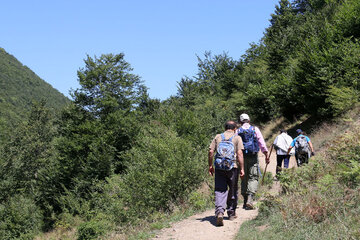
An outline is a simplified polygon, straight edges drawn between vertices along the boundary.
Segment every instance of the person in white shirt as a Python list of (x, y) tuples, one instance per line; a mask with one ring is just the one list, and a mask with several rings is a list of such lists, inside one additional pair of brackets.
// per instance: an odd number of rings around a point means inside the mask
[(270, 152), (271, 153), (273, 149), (274, 148), (275, 148), (277, 156), (277, 164), (276, 173), (277, 177), (278, 175), (281, 171), (282, 167), (282, 163), (284, 162), (284, 168), (288, 168), (289, 166), (290, 154), (293, 154), (294, 150), (288, 154), (287, 152), (292, 141), (293, 141), (292, 137), (287, 134), (286, 130), (282, 129), (281, 131), (280, 129), (280, 134), (275, 138), (274, 142), (271, 147)]

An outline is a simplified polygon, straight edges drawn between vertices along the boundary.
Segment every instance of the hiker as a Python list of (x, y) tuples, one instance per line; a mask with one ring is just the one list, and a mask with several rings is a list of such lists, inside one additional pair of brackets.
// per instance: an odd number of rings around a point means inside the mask
[(243, 153), (244, 159), (244, 167), (245, 175), (241, 182), (241, 193), (244, 199), (244, 203), (243, 208), (248, 209), (254, 209), (254, 197), (256, 193), (258, 188), (259, 174), (260, 169), (259, 168), (258, 153), (260, 149), (265, 156), (266, 163), (269, 163), (268, 152), (264, 139), (258, 127), (250, 125), (250, 117), (244, 113), (240, 115), (240, 119), (241, 127), (237, 131), (238, 134), (242, 139), (244, 147)]
[(296, 131), (298, 135), (292, 142), (289, 147), (287, 153), (288, 154), (290, 153), (291, 149), (295, 147), (295, 156), (297, 164), (298, 168), (299, 167), (305, 163), (308, 163), (310, 157), (315, 155), (314, 151), (313, 146), (309, 138), (310, 137), (305, 136), (302, 130), (301, 129), (297, 129)]
[(276, 176), (278, 176), (281, 171), (282, 167), (282, 163), (284, 162), (284, 168), (288, 168), (289, 166), (290, 155), (294, 153), (293, 148), (289, 154), (287, 152), (289, 147), (293, 140), (293, 138), (287, 134), (286, 130), (282, 129), (281, 129), (279, 134), (275, 139), (271, 147), (269, 156), (274, 148), (276, 151), (277, 159)]
[[(217, 134), (210, 144), (208, 155), (209, 174), (213, 176), (215, 172), (215, 213), (217, 226), (223, 226), (223, 219), (226, 208), (229, 220), (233, 220), (236, 218), (237, 196), (235, 196), (237, 192), (237, 184), (239, 173), (241, 178), (244, 176), (244, 165), (242, 152), (243, 148), (243, 144), (241, 138), (236, 133), (236, 123), (233, 121), (227, 121), (225, 124), (225, 131), (221, 134)], [(214, 167), (213, 164), (213, 158), (214, 160)], [(215, 154), (215, 160), (214, 157), (214, 152)]]

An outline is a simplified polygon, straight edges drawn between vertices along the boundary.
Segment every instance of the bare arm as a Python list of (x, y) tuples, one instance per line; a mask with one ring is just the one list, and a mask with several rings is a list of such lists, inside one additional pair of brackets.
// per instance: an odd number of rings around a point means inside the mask
[(312, 153), (314, 153), (314, 149), (311, 141), (308, 142)]
[(237, 160), (240, 167), (240, 177), (243, 178), (244, 174), (244, 162), (243, 153), (241, 149), (239, 151), (238, 149), (236, 156), (237, 154)]
[(262, 153), (265, 155), (265, 161), (267, 165), (270, 161), (269, 156), (267, 151)]
[(213, 163), (214, 150), (210, 149), (208, 153), (208, 162), (209, 170), (208, 170), (210, 175), (212, 176), (214, 172)]
[(293, 147), (290, 146), (288, 149), (287, 154), (285, 155), (290, 155), (290, 152)]

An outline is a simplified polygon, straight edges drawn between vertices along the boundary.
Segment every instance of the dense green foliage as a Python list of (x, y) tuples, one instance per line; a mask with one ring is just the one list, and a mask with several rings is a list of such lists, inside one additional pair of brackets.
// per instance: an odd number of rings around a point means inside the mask
[(24, 238), (27, 236), (32, 236), (35, 232), (39, 231), (44, 224), (49, 224), (53, 210), (54, 204), (58, 183), (54, 176), (57, 170), (57, 166), (53, 160), (54, 151), (52, 141), (54, 137), (54, 131), (51, 115), (47, 108), (44, 107), (45, 103), (43, 102), (33, 106), (32, 110), (27, 122), (21, 124), (17, 127), (9, 141), (2, 146), (0, 176), (1, 176), (0, 193), (0, 214), (2, 223), (0, 233), (1, 239)]
[[(258, 45), (253, 45), (239, 62), (243, 67), (244, 71), (239, 75), (239, 79), (247, 79), (237, 82), (238, 89), (233, 95), (233, 101), (238, 109), (244, 109), (251, 113), (259, 120), (268, 120), (275, 116), (283, 115), (290, 118), (297, 115), (307, 113), (323, 117), (336, 115), (351, 107), (354, 102), (358, 101), (359, 83), (359, 44), (357, 36), (353, 30), (357, 25), (355, 14), (360, 8), (358, 1), (324, 1), (320, 0), (308, 1), (291, 1), (281, 0), (271, 19), (271, 25)], [(339, 99), (346, 99), (346, 104), (338, 104)], [(243, 103), (250, 104), (250, 109), (246, 109)], [(346, 93), (351, 93), (353, 97), (348, 97)], [(346, 87), (347, 92), (340, 92)], [(350, 18), (348, 12), (353, 13)]]
[(23, 65), (15, 58), (11, 55), (7, 53), (4, 49), (0, 48), (0, 141), (5, 139), (12, 133), (11, 129), (13, 128), (25, 118), (30, 111), (33, 100), (38, 102), (44, 99), (47, 103), (47, 106), (58, 111), (70, 101), (52, 86), (41, 79), (32, 71), (27, 67)]
[[(354, 0), (299, 0), (291, 1), (281, 0), (270, 20), (271, 24), (258, 44), (253, 44), (239, 60), (235, 60), (224, 54), (214, 56), (209, 52), (198, 58), (198, 73), (193, 78), (185, 77), (179, 81), (177, 94), (164, 101), (149, 98), (147, 91), (140, 77), (132, 73), (132, 69), (123, 54), (105, 54), (98, 57), (88, 57), (84, 60), (85, 66), (78, 71), (78, 79), (81, 87), (71, 93), (73, 101), (55, 114), (42, 102), (32, 105), (32, 111), (21, 110), (21, 114), (7, 110), (14, 104), (25, 109), (31, 106), (9, 87), (6, 92), (13, 94), (6, 102), (0, 94), (1, 111), (6, 111), (8, 118), (0, 118), (1, 127), (13, 117), (17, 127), (11, 128), (12, 134), (1, 147), (0, 166), (0, 238), (30, 238), (39, 231), (59, 227), (77, 227), (77, 239), (95, 239), (114, 230), (121, 231), (131, 226), (156, 219), (160, 212), (172, 212), (176, 205), (189, 202), (201, 208), (200, 193), (194, 192), (206, 180), (207, 148), (213, 136), (223, 130), (225, 120), (234, 119), (242, 112), (247, 112), (255, 123), (265, 122), (281, 115), (289, 119), (306, 114), (313, 117), (330, 118), (352, 108), (359, 100), (359, 21), (357, 17), (360, 10), (360, 4)], [(355, 159), (341, 163), (341, 171), (336, 178), (325, 170), (325, 162), (321, 161), (311, 166), (319, 171), (310, 172), (306, 167), (294, 175), (284, 175), (283, 183), (286, 189), (300, 200), (307, 193), (316, 209), (306, 206), (297, 212), (302, 214), (302, 220), (328, 224), (325, 219), (329, 216), (342, 217), (340, 213), (336, 216), (328, 213), (334, 205), (325, 210), (321, 207), (323, 203), (319, 194), (335, 179), (336, 190), (323, 192), (339, 197), (345, 181), (348, 188), (357, 189), (359, 181), (359, 162)], [(21, 82), (20, 88), (33, 93), (25, 83), (29, 73), (16, 76), (0, 72), (9, 81), (13, 78)], [(308, 191), (297, 193), (292, 183), (309, 184), (313, 181), (317, 183), (313, 188), (315, 195)], [(10, 58), (3, 65), (14, 72), (23, 67)], [(263, 205), (263, 216), (280, 207), (270, 201)], [(358, 148), (352, 145), (355, 150), (345, 154), (358, 154)], [(298, 179), (303, 174), (307, 174), (308, 178)], [(23, 215), (18, 215), (22, 207), (25, 211)]]

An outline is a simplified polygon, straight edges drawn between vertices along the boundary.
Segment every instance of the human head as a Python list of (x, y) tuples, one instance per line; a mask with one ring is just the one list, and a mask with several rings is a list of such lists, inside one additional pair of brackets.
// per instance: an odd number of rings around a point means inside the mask
[(230, 120), (226, 122), (225, 125), (225, 130), (235, 130), (236, 128), (236, 123), (234, 121)]
[(302, 134), (304, 132), (300, 129), (297, 129), (296, 131), (298, 135)]
[(280, 133), (286, 133), (288, 132), (284, 129), (282, 129), (281, 128)]
[(245, 123), (246, 122), (250, 122), (250, 120), (249, 116), (245, 113), (244, 113), (240, 115), (240, 122)]

